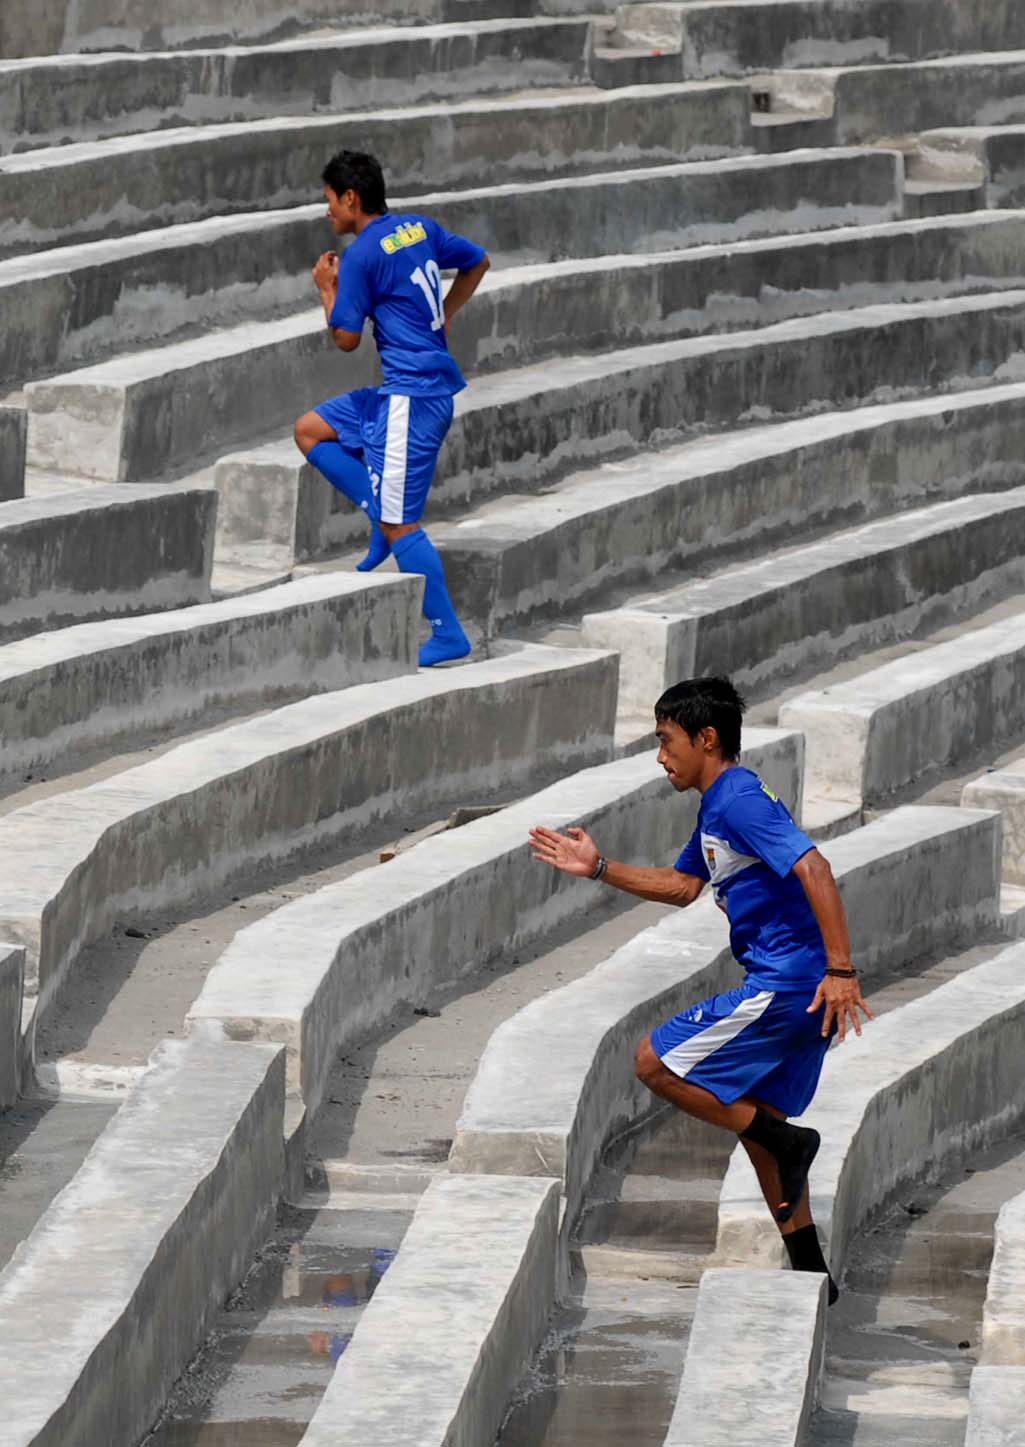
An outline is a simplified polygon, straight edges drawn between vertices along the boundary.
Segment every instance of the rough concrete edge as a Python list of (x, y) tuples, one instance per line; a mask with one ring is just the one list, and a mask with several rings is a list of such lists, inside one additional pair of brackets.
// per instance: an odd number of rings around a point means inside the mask
[(979, 1365), (971, 1375), (965, 1447), (1025, 1447), (1025, 1420), (1022, 1409), (1025, 1398), (1025, 1367)]
[[(234, 1045), (210, 1034), (199, 1040), (162, 1042), (132, 1097), (110, 1121), (70, 1183), (58, 1194), (0, 1275), (0, 1376), (12, 1372), (4, 1442), (20, 1447), (108, 1447), (112, 1439), (137, 1441), (152, 1425), (172, 1385), (200, 1346), (215, 1314), (249, 1268), (253, 1255), (271, 1234), (284, 1181), (281, 1130), (284, 1096), (284, 1054), (270, 1045)], [(155, 1222), (144, 1217), (159, 1202), (149, 1165), (182, 1131), (179, 1102), (183, 1069), (190, 1089), (206, 1077), (215, 1102), (223, 1099), (226, 1061), (233, 1059), (244, 1068), (232, 1101), (225, 1109), (223, 1141), (213, 1141), (193, 1180), (174, 1165), (177, 1213)], [(75, 1249), (74, 1236), (98, 1231), (107, 1257), (101, 1277), (113, 1299), (103, 1308), (103, 1287), (72, 1291), (74, 1263), (93, 1268), (93, 1256)], [(41, 1340), (28, 1344), (35, 1383), (25, 1382), (26, 1362), (15, 1359), (27, 1320), (20, 1294), (42, 1308)], [(109, 1202), (140, 1195), (147, 1194), (141, 1218), (116, 1235), (109, 1233)], [(18, 1424), (18, 1409), (35, 1386), (37, 1399), (27, 1422)], [(59, 1306), (59, 1323), (45, 1327), (45, 1302)], [(141, 1248), (150, 1258), (140, 1273), (129, 1257)], [(108, 1257), (125, 1247), (121, 1278)], [(146, 1167), (132, 1162), (133, 1136), (135, 1152), (150, 1152)], [(126, 1135), (128, 1161), (121, 1160)]]
[[(818, 1392), (826, 1333), (826, 1277), (807, 1273), (790, 1274), (746, 1268), (711, 1268), (702, 1274), (681, 1384), (664, 1447), (800, 1447)], [(737, 1372), (736, 1343), (743, 1342), (743, 1369)]]
[(435, 1180), (424, 1194), (396, 1258), (365, 1311), (303, 1438), (300, 1447), (336, 1447), (340, 1443), (374, 1443), (376, 1447), (479, 1447), (495, 1439), (508, 1400), (541, 1342), (555, 1299), (559, 1220), (559, 1183), (551, 1179), (449, 1175)]
[(0, 943), (0, 1113), (14, 1104), (20, 1093), (22, 1070), (21, 1039), (21, 1019), (23, 996), (25, 952), (22, 946)]
[(1025, 1365), (1025, 1191), (1003, 1204), (998, 1215), (994, 1231), (994, 1247), (984, 1305), (981, 1362), (987, 1366)]

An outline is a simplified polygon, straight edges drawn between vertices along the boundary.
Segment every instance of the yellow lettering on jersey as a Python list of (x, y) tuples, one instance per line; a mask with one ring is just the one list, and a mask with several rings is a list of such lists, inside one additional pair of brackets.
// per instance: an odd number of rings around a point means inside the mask
[(387, 254), (391, 255), (404, 248), (414, 245), (427, 239), (426, 230), (422, 223), (417, 222), (399, 226), (392, 234), (381, 239), (380, 246)]
[(762, 782), (761, 787), (762, 791), (774, 802), (778, 802), (778, 796)]

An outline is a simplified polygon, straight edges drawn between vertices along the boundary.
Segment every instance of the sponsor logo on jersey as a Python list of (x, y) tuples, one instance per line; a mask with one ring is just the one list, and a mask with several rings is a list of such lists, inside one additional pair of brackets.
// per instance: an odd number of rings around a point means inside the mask
[(778, 797), (764, 782), (761, 782), (761, 791), (774, 802), (779, 802)]
[(427, 239), (426, 229), (421, 222), (402, 224), (391, 234), (382, 238), (379, 243), (381, 247), (387, 254), (391, 255), (403, 249), (417, 244)]

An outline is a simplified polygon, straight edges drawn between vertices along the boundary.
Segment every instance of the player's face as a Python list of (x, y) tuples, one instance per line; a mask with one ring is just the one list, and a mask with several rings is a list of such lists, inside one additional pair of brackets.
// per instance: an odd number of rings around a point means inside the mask
[(327, 205), (327, 215), (333, 229), (337, 235), (352, 234), (356, 228), (356, 222), (359, 211), (359, 199), (356, 191), (348, 190), (340, 197), (330, 186), (324, 185), (324, 194)]
[(702, 734), (698, 734), (693, 740), (681, 726), (670, 720), (659, 720), (655, 730), (660, 745), (657, 760), (666, 772), (668, 780), (674, 789), (680, 792), (696, 787), (707, 759), (707, 752)]

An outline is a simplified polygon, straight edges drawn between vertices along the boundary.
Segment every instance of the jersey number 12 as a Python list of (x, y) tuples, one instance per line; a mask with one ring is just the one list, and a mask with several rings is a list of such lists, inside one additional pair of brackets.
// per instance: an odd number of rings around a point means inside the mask
[(433, 258), (426, 262), (424, 269), (418, 268), (411, 274), (411, 281), (420, 288), (428, 304), (432, 315), (431, 330), (436, 332), (445, 326), (445, 320), (442, 301), (442, 279), (439, 265)]

